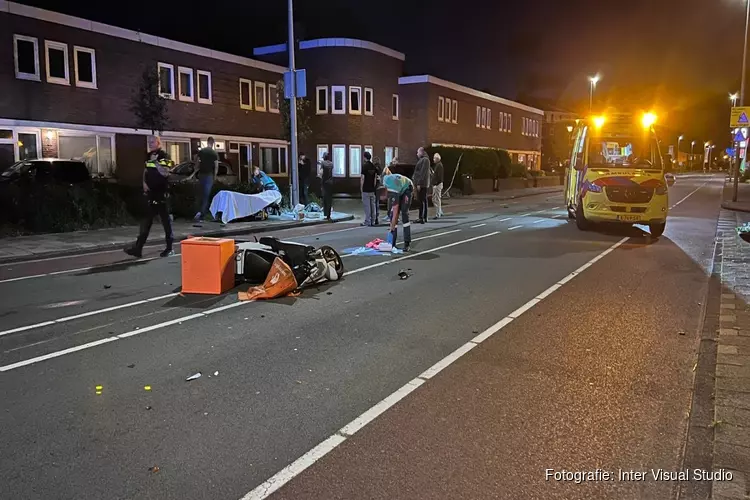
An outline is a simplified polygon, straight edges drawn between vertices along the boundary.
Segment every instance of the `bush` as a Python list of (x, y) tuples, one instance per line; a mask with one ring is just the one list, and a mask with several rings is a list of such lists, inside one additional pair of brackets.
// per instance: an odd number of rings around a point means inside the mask
[(524, 178), (528, 177), (528, 171), (527, 166), (523, 164), (515, 163), (510, 166), (510, 177)]
[(546, 172), (542, 170), (532, 170), (527, 173), (529, 173), (531, 177), (544, 177), (546, 176)]

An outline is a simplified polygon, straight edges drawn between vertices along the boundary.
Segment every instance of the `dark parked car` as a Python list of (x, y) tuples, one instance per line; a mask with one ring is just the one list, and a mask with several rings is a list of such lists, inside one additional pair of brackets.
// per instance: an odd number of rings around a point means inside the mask
[(0, 182), (14, 182), (24, 179), (32, 180), (39, 183), (47, 183), (52, 182), (68, 184), (76, 184), (86, 182), (91, 180), (91, 175), (84, 161), (76, 160), (52, 159), (35, 159), (20, 161), (14, 164), (0, 174)]
[[(196, 170), (196, 162), (191, 160), (180, 164), (173, 168), (169, 177), (169, 182), (176, 183), (186, 181)], [(237, 183), (238, 178), (231, 165), (224, 161), (220, 161), (219, 164), (217, 180), (218, 181), (224, 184), (233, 184)]]

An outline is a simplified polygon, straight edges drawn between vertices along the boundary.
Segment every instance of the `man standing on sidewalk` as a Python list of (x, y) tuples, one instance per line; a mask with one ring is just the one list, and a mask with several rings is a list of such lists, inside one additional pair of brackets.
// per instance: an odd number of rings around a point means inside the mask
[(430, 183), (431, 172), (430, 161), (424, 148), (420, 147), (417, 152), (418, 159), (413, 176), (413, 182), (417, 191), (417, 196), (419, 203), (419, 218), (416, 223), (424, 224), (427, 220), (427, 210), (428, 206), (427, 193)]
[(300, 155), (299, 166), (299, 191), (300, 203), (306, 206), (309, 202), (309, 188), (311, 169), (310, 159), (303, 153)]
[(322, 181), (321, 187), (324, 209), (324, 214), (327, 221), (331, 222), (332, 201), (333, 195), (333, 164), (330, 160), (330, 156), (329, 153), (325, 153), (319, 163), (322, 173), (321, 177)]
[(434, 168), (432, 177), (433, 193), (432, 200), (436, 210), (435, 218), (439, 218), (443, 216), (441, 199), (442, 195), (444, 170), (441, 160), (441, 156), (437, 153), (435, 153), (433, 158), (434, 164)]
[(211, 192), (215, 177), (218, 173), (219, 157), (214, 149), (215, 141), (213, 137), (209, 137), (207, 141), (207, 147), (203, 148), (198, 152), (199, 166), (198, 170), (199, 188), (199, 197), (198, 195), (199, 211), (195, 214), (194, 222), (200, 222), (208, 211), (209, 207)]
[(166, 257), (174, 254), (172, 247), (173, 243), (173, 233), (167, 205), (168, 191), (168, 179), (171, 163), (168, 155), (161, 147), (160, 137), (154, 136), (149, 139), (149, 151), (146, 158), (146, 163), (143, 175), (143, 188), (148, 207), (145, 215), (141, 222), (139, 234), (136, 243), (131, 247), (124, 250), (127, 254), (141, 259), (143, 248), (147, 240), (155, 216), (159, 216), (163, 226), (165, 235), (166, 247), (161, 253), (160, 257)]
[(365, 219), (361, 226), (375, 226), (374, 220), (376, 211), (376, 197), (375, 197), (377, 178), (377, 169), (371, 161), (371, 154), (365, 151), (364, 156), (365, 161), (362, 167), (360, 184), (362, 200), (364, 208), (364, 215)]

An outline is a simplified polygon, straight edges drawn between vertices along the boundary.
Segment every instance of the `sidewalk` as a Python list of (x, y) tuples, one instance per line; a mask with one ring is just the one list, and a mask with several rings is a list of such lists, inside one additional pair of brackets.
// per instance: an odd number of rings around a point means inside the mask
[(750, 184), (742, 183), (738, 184), (738, 201), (736, 202), (731, 201), (732, 197), (732, 182), (727, 182), (724, 191), (724, 200), (722, 204), (722, 208), (735, 211), (744, 212), (750, 212)]
[[(734, 477), (732, 481), (714, 481), (712, 498), (716, 500), (745, 499), (750, 498), (750, 267), (750, 244), (739, 238), (735, 231), (736, 227), (750, 220), (750, 214), (721, 210), (717, 238), (722, 288), (720, 310), (714, 393), (714, 419), (713, 470), (722, 468), (731, 471)], [(742, 206), (750, 212), (750, 191), (745, 191)]]

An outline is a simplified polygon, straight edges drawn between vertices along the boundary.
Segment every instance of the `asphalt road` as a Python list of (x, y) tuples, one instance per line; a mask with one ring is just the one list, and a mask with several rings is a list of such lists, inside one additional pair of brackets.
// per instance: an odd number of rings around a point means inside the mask
[[(540, 195), (507, 205), (489, 202), (415, 228), (413, 252), (404, 258), (345, 256), (348, 274), (341, 282), (305, 291), (300, 297), (269, 302), (238, 303), (234, 292), (221, 297), (181, 297), (179, 258), (129, 261), (111, 253), (4, 266), (0, 278), (0, 390), (2, 394), (0, 471), (4, 498), (209, 499), (271, 498), (598, 498), (670, 498), (675, 483), (613, 481), (581, 484), (545, 481), (544, 470), (679, 469), (685, 436), (699, 329), (723, 178), (681, 178), (670, 191), (671, 214), (664, 237), (654, 241), (638, 229), (606, 228), (584, 233), (568, 222), (560, 196)], [(383, 229), (326, 226), (317, 234), (283, 233), (278, 235), (346, 250), (383, 235)], [(326, 453), (318, 462), (305, 453), (323, 442)], [(396, 277), (401, 268), (412, 274), (406, 281)], [(186, 383), (185, 378), (201, 371), (202, 377)]]

